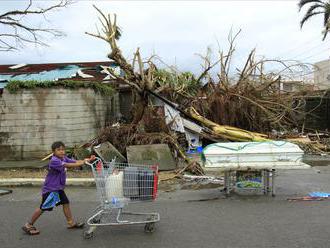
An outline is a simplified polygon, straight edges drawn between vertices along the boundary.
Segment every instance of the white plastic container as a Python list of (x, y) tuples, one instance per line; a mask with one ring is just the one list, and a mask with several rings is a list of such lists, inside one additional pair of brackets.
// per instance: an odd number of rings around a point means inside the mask
[(224, 170), (240, 170), (263, 169), (303, 169), (310, 168), (309, 165), (302, 163), (302, 159), (304, 152), (300, 149), (298, 145), (284, 141), (268, 141), (266, 142), (238, 142), (218, 143), (212, 144), (204, 148), (202, 155), (203, 163), (206, 168), (216, 168)]
[(123, 187), (123, 173), (121, 170), (120, 172), (111, 174), (108, 176), (105, 182), (105, 187), (107, 199), (111, 202), (114, 199), (112, 198), (117, 198), (121, 199), (124, 198)]

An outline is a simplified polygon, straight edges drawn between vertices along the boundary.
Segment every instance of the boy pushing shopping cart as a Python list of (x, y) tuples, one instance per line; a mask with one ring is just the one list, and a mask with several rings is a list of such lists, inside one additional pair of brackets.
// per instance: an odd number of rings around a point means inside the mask
[(102, 226), (111, 226), (145, 224), (144, 228), (145, 232), (153, 232), (155, 229), (155, 223), (159, 221), (160, 217), (159, 213), (152, 212), (148, 213), (131, 212), (123, 211), (123, 208), (130, 203), (140, 201), (150, 201), (155, 200), (157, 196), (158, 178), (158, 166), (137, 165), (102, 161), (101, 159), (97, 158), (92, 162), (86, 162), (91, 166), (95, 180), (98, 197), (100, 201), (100, 205), (95, 211), (95, 212), (87, 221), (89, 228), (88, 230), (84, 232), (84, 237), (87, 239), (92, 237), (96, 228)]

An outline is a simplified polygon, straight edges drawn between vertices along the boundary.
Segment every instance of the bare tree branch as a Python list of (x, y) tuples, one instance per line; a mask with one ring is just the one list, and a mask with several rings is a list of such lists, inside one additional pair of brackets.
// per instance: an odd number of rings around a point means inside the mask
[(4, 31), (0, 31), (0, 43), (2, 44), (0, 47), (1, 51), (12, 51), (17, 50), (21, 48), (30, 43), (37, 45), (43, 46), (47, 46), (47, 43), (43, 41), (43, 35), (54, 37), (58, 37), (64, 35), (63, 33), (57, 30), (44, 27), (39, 27), (26, 21), (25, 22), (26, 17), (34, 15), (39, 15), (46, 19), (46, 15), (50, 12), (66, 7), (73, 2), (70, 0), (61, 0), (57, 3), (52, 5), (45, 8), (39, 8), (33, 7), (33, 0), (29, 0), (29, 2), (26, 8), (22, 10), (16, 10), (10, 11), (0, 14), (0, 28)]

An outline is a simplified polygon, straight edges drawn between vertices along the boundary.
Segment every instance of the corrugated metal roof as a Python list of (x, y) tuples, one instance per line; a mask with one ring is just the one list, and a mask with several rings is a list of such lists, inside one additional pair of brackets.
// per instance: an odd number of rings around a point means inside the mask
[(99, 62), (81, 62), (59, 63), (55, 63), (33, 64), (20, 64), (19, 68), (14, 69), (10, 69), (18, 65), (9, 64), (11, 65), (0, 65), (0, 74), (18, 74), (31, 73), (35, 73), (43, 71), (48, 71), (56, 69), (60, 69), (70, 65), (75, 65), (80, 67), (81, 68), (95, 68), (101, 66), (101, 65), (106, 66), (115, 66), (117, 65), (113, 62), (109, 61), (103, 61)]
[(47, 71), (43, 71), (36, 73), (28, 73), (16, 75), (1, 75), (0, 73), (0, 81), (6, 81), (4, 80), (11, 81), (56, 81), (59, 79), (63, 79), (75, 77), (77, 73), (80, 69), (80, 67), (75, 65), (69, 65), (63, 68)]
[(16, 80), (23, 81), (54, 81), (67, 79), (76, 80), (85, 80), (98, 82), (106, 80), (109, 80), (109, 75), (104, 68), (117, 68), (117, 64), (107, 61), (109, 62), (81, 62), (63, 63), (41, 64), (31, 64), (9, 65), (0, 65), (0, 88), (4, 88), (8, 81), (12, 81)]

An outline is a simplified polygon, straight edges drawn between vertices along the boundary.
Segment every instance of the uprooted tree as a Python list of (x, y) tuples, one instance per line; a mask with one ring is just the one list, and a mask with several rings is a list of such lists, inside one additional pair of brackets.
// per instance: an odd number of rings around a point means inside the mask
[[(133, 125), (138, 124), (143, 117), (148, 105), (150, 94), (160, 97), (169, 104), (176, 102), (172, 106), (178, 110), (184, 116), (202, 125), (204, 134), (220, 140), (245, 141), (262, 141), (267, 140), (267, 135), (252, 131), (268, 131), (273, 128), (284, 129), (296, 123), (295, 116), (300, 113), (301, 99), (301, 92), (297, 93), (282, 92), (279, 87), (282, 75), (297, 68), (306, 69), (306, 65), (298, 63), (288, 64), (282, 61), (275, 60), (257, 59), (255, 55), (255, 50), (252, 50), (247, 59), (243, 69), (236, 69), (237, 74), (234, 78), (230, 78), (230, 71), (235, 50), (234, 42), (239, 33), (235, 35), (229, 35), (229, 48), (227, 52), (219, 51), (219, 59), (213, 62), (206, 56), (202, 56), (204, 64), (204, 69), (200, 76), (196, 77), (191, 73), (181, 73), (176, 71), (157, 68), (154, 62), (155, 56), (143, 61), (138, 47), (131, 63), (126, 60), (117, 44), (117, 37), (118, 31), (116, 14), (113, 18), (94, 6), (100, 15), (101, 29), (97, 29), (97, 33), (86, 33), (107, 42), (110, 47), (109, 59), (117, 63), (124, 73), (118, 74), (113, 70), (109, 69), (109, 73), (117, 82), (128, 85), (132, 88), (135, 95), (135, 101), (133, 105)], [(276, 73), (267, 72), (264, 68), (267, 63), (279, 63), (283, 68)], [(173, 145), (181, 157), (188, 161), (177, 142), (173, 141)], [(212, 77), (210, 71), (218, 65), (220, 69), (216, 78)]]
[[(135, 52), (132, 64), (128, 63), (117, 44), (116, 32), (118, 34), (117, 19), (115, 14), (113, 21), (110, 15), (105, 15), (101, 10), (94, 6), (101, 16), (100, 20), (102, 27), (101, 31), (98, 29), (96, 34), (85, 32), (87, 34), (105, 41), (109, 44), (111, 51), (108, 55), (109, 59), (116, 62), (120, 67), (123, 72), (123, 75), (117, 74), (113, 70), (109, 69), (109, 73), (117, 82), (131, 86), (135, 95), (135, 101), (133, 105), (133, 110), (134, 116), (132, 122), (133, 126), (141, 121), (149, 102), (148, 96), (150, 91), (154, 91), (156, 87), (156, 83), (155, 75), (156, 67), (150, 58), (147, 62), (142, 60), (139, 48)], [(172, 139), (171, 144), (175, 149), (179, 156), (189, 163), (191, 170), (198, 174), (203, 174), (203, 171), (200, 166), (190, 162), (178, 144), (176, 140)]]
[[(205, 117), (217, 124), (229, 125), (256, 131), (268, 131), (272, 128), (284, 128), (296, 122), (294, 116), (298, 114), (302, 103), (299, 97), (307, 93), (302, 90), (294, 93), (281, 91), (279, 86), (284, 75), (295, 70), (309, 70), (308, 66), (299, 62), (289, 63), (289, 61), (272, 60), (262, 58), (257, 60), (254, 48), (250, 53), (242, 69), (236, 68), (237, 73), (234, 79), (229, 75), (235, 50), (235, 40), (240, 32), (234, 35), (230, 34), (228, 38), (229, 48), (227, 52), (219, 50), (219, 59), (214, 62), (210, 61), (209, 56), (201, 56), (205, 65), (203, 71), (199, 77), (195, 77), (191, 72), (180, 73), (172, 70), (158, 69), (153, 62), (157, 56), (153, 56), (146, 61), (142, 61), (139, 47), (135, 52), (132, 64), (126, 60), (117, 44), (116, 34), (118, 29), (116, 14), (113, 19), (94, 6), (101, 15), (100, 19), (102, 27), (96, 34), (86, 33), (92, 36), (102, 39), (110, 45), (111, 51), (107, 57), (117, 63), (123, 71), (124, 75), (118, 75), (111, 71), (109, 72), (118, 82), (123, 83), (132, 87), (137, 96), (137, 101), (135, 105), (133, 124), (138, 123), (141, 119), (148, 102), (148, 92), (160, 93), (168, 99), (179, 104), (184, 113), (196, 119), (196, 111), (191, 111), (190, 107), (193, 107)], [(271, 63), (276, 63), (282, 66), (276, 73), (264, 70)], [(210, 72), (215, 66), (220, 68), (215, 79)]]
[[(153, 71), (155, 67), (151, 60), (143, 62), (138, 48), (136, 52), (135, 51), (134, 58), (132, 64), (128, 63), (122, 54), (122, 52), (117, 45), (116, 33), (118, 33), (117, 20), (116, 15), (114, 15), (114, 19), (112, 22), (110, 15), (106, 16), (101, 10), (94, 6), (101, 16), (100, 21), (102, 26), (101, 33), (98, 29), (96, 34), (85, 32), (92, 36), (103, 40), (107, 42), (110, 46), (111, 51), (108, 55), (108, 59), (115, 61), (120, 67), (123, 71), (125, 75), (119, 75), (110, 70), (109, 72), (117, 82), (131, 86), (135, 93), (136, 101), (134, 105), (134, 115), (133, 124), (138, 123), (142, 118), (144, 111), (148, 104), (147, 90), (152, 90), (154, 86)], [(145, 70), (145, 64), (148, 64), (148, 70)]]
[[(132, 63), (130, 63), (126, 60), (117, 44), (116, 34), (117, 30), (117, 19), (115, 14), (113, 20), (112, 20), (110, 15), (106, 15), (95, 6), (94, 6), (101, 16), (100, 20), (102, 26), (101, 30), (97, 30), (97, 34), (87, 33), (92, 36), (106, 41), (110, 46), (111, 51), (108, 55), (109, 59), (116, 62), (124, 72), (123, 75), (119, 75), (112, 71), (109, 72), (117, 82), (131, 86), (136, 96), (136, 101), (134, 104), (134, 109), (132, 112), (134, 113), (133, 124), (137, 124), (142, 118), (145, 110), (148, 104), (148, 98), (149, 92), (153, 92), (158, 93), (167, 92), (172, 96), (179, 93), (182, 98), (191, 98), (196, 97), (197, 91), (193, 94), (187, 94), (186, 89), (192, 84), (179, 84), (178, 88), (170, 86), (170, 82), (164, 82), (161, 78), (160, 72), (152, 61), (153, 57), (143, 62), (141, 56), (139, 48), (136, 51)], [(187, 78), (194, 83), (197, 89), (201, 88), (201, 80), (206, 76), (209, 69), (207, 69), (196, 80), (195, 77), (189, 74), (179, 75), (183, 78)], [(246, 140), (258, 140), (260, 137), (255, 133), (250, 133), (244, 130), (236, 129), (237, 132), (249, 133), (249, 138)], [(189, 116), (193, 119), (198, 119), (196, 116), (191, 114), (192, 112), (186, 109), (180, 109), (185, 115)], [(224, 132), (223, 136), (228, 139), (227, 127), (223, 126), (220, 130)], [(228, 55), (225, 61), (226, 65), (229, 61)], [(242, 75), (247, 72), (243, 71)], [(220, 137), (223, 133), (219, 133)], [(211, 66), (214, 66), (218, 63), (216, 63)], [(233, 135), (233, 140), (236, 140)], [(204, 121), (198, 120), (200, 122)]]

